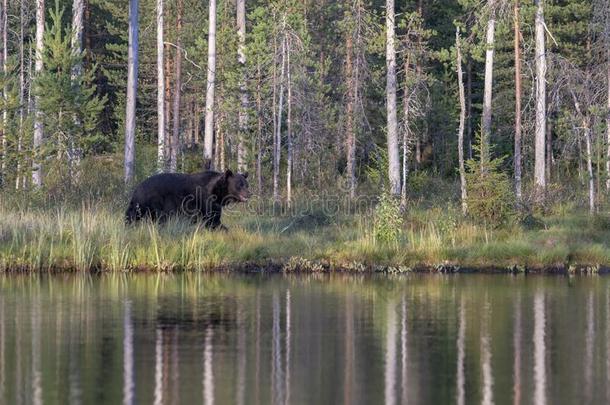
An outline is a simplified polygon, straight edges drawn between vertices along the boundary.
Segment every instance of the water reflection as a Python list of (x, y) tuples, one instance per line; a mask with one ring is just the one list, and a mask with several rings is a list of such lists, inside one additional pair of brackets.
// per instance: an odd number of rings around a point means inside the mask
[(534, 400), (537, 405), (545, 405), (547, 401), (546, 396), (546, 359), (545, 328), (546, 324), (544, 294), (540, 292), (537, 292), (534, 299), (534, 333), (533, 337), (534, 345)]
[(610, 278), (577, 278), (569, 281), (559, 278), (451, 277), (407, 277), (273, 276), (231, 277), (188, 275), (121, 276), (0, 277), (0, 404), (198, 404), (296, 404), (329, 403), (358, 404), (512, 403), (516, 404), (609, 403), (610, 392)]

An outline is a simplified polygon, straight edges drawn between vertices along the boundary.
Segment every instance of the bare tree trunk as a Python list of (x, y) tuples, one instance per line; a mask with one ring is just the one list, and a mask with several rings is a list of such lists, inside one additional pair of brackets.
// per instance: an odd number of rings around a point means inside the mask
[(464, 159), (464, 133), (466, 110), (465, 93), (463, 80), (461, 48), (460, 41), (460, 31), (458, 26), (456, 33), (457, 70), (458, 78), (458, 85), (459, 93), (460, 111), (458, 137), (458, 153), (460, 178), (461, 198), (462, 214), (467, 215), (467, 196), (465, 170)]
[[(80, 58), (82, 54), (83, 30), (84, 0), (73, 0), (72, 26), (71, 49), (73, 54), (79, 57), (78, 62), (72, 67), (71, 78), (74, 86), (82, 74), (83, 66)], [(70, 181), (76, 180), (79, 175), (78, 169), (82, 157), (82, 153), (74, 134), (70, 134), (68, 153), (68, 160), (70, 175)], [(78, 129), (82, 126), (79, 118), (75, 116), (73, 121)]]
[(247, 171), (247, 162), (248, 158), (247, 154), (246, 141), (245, 139), (248, 133), (248, 110), (249, 98), (246, 85), (246, 58), (245, 49), (246, 27), (246, 21), (245, 0), (237, 0), (237, 22), (239, 46), (238, 47), (238, 61), (240, 66), (242, 78), (239, 85), (240, 89), (240, 100), (241, 104), (238, 118), (239, 122), (239, 133), (237, 159), (238, 171), (242, 173)]
[(582, 122), (582, 126), (585, 132), (585, 147), (587, 164), (587, 168), (589, 191), (589, 210), (592, 215), (595, 211), (595, 187), (592, 163), (591, 128), (589, 118), (585, 115), (580, 107), (580, 104), (573, 90), (571, 90), (571, 93), (576, 111), (581, 118)]
[(607, 177), (606, 182), (606, 191), (610, 193), (610, 48), (607, 51), (607, 71), (606, 75), (607, 81), (607, 99), (606, 126), (607, 150), (606, 173)]
[[(8, 97), (8, 90), (6, 84), (3, 89), (3, 97), (5, 106), (3, 109), (3, 122), (2, 129), (0, 133), (1, 138), (0, 163), (0, 188), (7, 182), (5, 178), (7, 175), (6, 171), (7, 149), (7, 139), (8, 113), (6, 105)], [(7, 0), (3, 0), (2, 6), (2, 10), (0, 10), (0, 28), (2, 32), (2, 52), (0, 56), (3, 72), (6, 77), (8, 71), (7, 60), (8, 54), (7, 50), (8, 44), (8, 7)]]
[[(36, 188), (42, 186), (41, 148), (43, 137), (43, 132), (42, 113), (40, 110), (40, 97), (36, 94), (34, 102), (34, 111), (35, 117), (34, 126), (33, 149), (33, 161), (32, 182)], [(37, 76), (41, 74), (43, 67), (44, 29), (45, 21), (45, 0), (36, 0), (36, 32), (35, 75)]]
[(487, 25), (486, 41), (485, 77), (484, 82), (484, 93), (482, 117), (482, 129), (480, 150), (482, 167), (491, 158), (489, 153), (492, 121), (492, 103), (493, 81), (493, 74), (495, 39), (495, 24), (496, 20), (495, 11), (495, 0), (488, 0), (489, 18)]
[(543, 7), (543, 0), (535, 0), (536, 5), (535, 34), (535, 50), (536, 72), (536, 108), (535, 131), (535, 182), (537, 198), (542, 198), (546, 187), (545, 168), (545, 147), (546, 125), (546, 66), (545, 35)]
[(522, 126), (521, 119), (521, 101), (522, 93), (521, 72), (520, 25), (520, 4), (519, 0), (514, 0), (514, 46), (515, 70), (515, 123), (514, 146), (514, 167), (515, 189), (517, 202), (521, 203), (522, 197), (522, 174), (521, 151)]
[(262, 153), (263, 121), (262, 94), (261, 81), (262, 81), (260, 65), (257, 68), (258, 72), (257, 73), (258, 78), (257, 85), (257, 94), (256, 98), (257, 108), (257, 146), (256, 167), (256, 171), (257, 187), (258, 195), (260, 196), (262, 192)]
[(25, 75), (24, 52), (24, 28), (25, 24), (24, 11), (24, 0), (19, 1), (20, 15), (19, 47), (19, 129), (17, 145), (17, 165), (15, 185), (16, 190), (24, 188), (25, 184), (21, 184), (22, 158), (23, 137), (24, 131), (24, 113), (25, 91)]
[(128, 74), (125, 129), (125, 160), (124, 164), (125, 178), (125, 183), (129, 185), (133, 182), (135, 167), (135, 132), (136, 120), (135, 116), (137, 89), (138, 63), (138, 0), (130, 0), (129, 5), (129, 26), (128, 49)]
[(399, 196), (401, 184), (400, 165), (397, 129), (397, 122), (396, 93), (397, 89), (396, 70), (396, 63), (394, 21), (394, 0), (386, 0), (386, 65), (387, 69), (386, 86), (387, 133), (388, 163), (390, 189), (390, 193), (395, 196)]
[(348, 90), (346, 112), (346, 148), (347, 172), (349, 187), (349, 192), (350, 198), (354, 198), (356, 185), (355, 172), (355, 130), (354, 125), (355, 95), (354, 68), (353, 57), (354, 51), (352, 33), (348, 31), (346, 41), (346, 74)]
[(287, 62), (287, 161), (286, 196), (288, 208), (291, 208), (292, 200), (292, 173), (293, 157), (292, 134), (292, 94), (291, 71), (290, 57), (291, 51), (290, 42), (288, 40), (286, 58)]
[(589, 184), (589, 210), (590, 214), (594, 214), (595, 210), (595, 187), (593, 171), (592, 164), (592, 156), (591, 135), (591, 131), (588, 119), (583, 117), (583, 127), (585, 130), (586, 156), (587, 156), (587, 169)]
[(280, 198), (279, 180), (281, 156), (281, 130), (282, 122), (283, 102), (286, 65), (286, 55), (287, 51), (285, 34), (283, 34), (282, 43), (281, 69), (277, 119), (274, 147), (273, 170), (273, 197), (275, 202), (279, 202)]
[(207, 81), (206, 98), (205, 134), (204, 135), (204, 161), (212, 162), (213, 156), (213, 139), (214, 117), (214, 100), (215, 80), (216, 58), (216, 0), (209, 0), (209, 22), (208, 45)]
[(470, 59), (469, 57), (466, 66), (466, 139), (467, 152), (468, 159), (473, 159), (472, 146), (473, 141), (472, 120), (472, 68)]
[(409, 87), (408, 85), (410, 69), (410, 54), (408, 54), (404, 62), (404, 78), (403, 101), (403, 123), (402, 146), (402, 173), (401, 196), (401, 208), (402, 210), (406, 209), (407, 197), (407, 188), (408, 166), (409, 142), (410, 127), (409, 122), (410, 117), (409, 98)]
[(164, 0), (157, 0), (157, 96), (158, 132), (157, 171), (161, 172), (165, 171), (166, 166), (165, 147), (165, 97), (164, 46)]
[[(79, 55), (82, 53), (83, 31), (84, 0), (73, 0), (72, 30), (71, 47), (72, 51), (75, 55)], [(82, 73), (82, 60), (78, 63), (73, 66), (72, 73), (72, 77), (79, 77)]]
[(177, 4), (176, 39), (175, 69), (174, 92), (172, 119), (172, 133), (170, 155), (170, 163), (169, 172), (175, 172), (177, 168), (178, 151), (181, 149), (180, 134), (180, 113), (181, 91), (181, 62), (182, 58), (181, 53), (181, 42), (180, 38), (181, 34), (182, 24), (183, 0), (178, 0)]

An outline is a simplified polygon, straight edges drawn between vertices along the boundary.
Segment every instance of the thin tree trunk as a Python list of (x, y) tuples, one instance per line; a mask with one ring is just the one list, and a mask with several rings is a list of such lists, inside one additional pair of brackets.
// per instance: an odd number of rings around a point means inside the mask
[(591, 135), (591, 131), (590, 127), (589, 122), (586, 118), (583, 118), (583, 127), (585, 130), (586, 156), (587, 156), (587, 168), (589, 187), (589, 210), (590, 214), (594, 214), (595, 210), (595, 185), (592, 164), (592, 156)]
[(595, 212), (595, 186), (592, 163), (591, 128), (589, 118), (585, 115), (580, 107), (580, 104), (573, 90), (570, 90), (576, 111), (581, 118), (582, 122), (582, 126), (585, 132), (585, 148), (587, 164), (587, 168), (589, 191), (589, 210), (591, 215)]
[(286, 41), (285, 34), (283, 34), (282, 43), (281, 66), (280, 82), (278, 106), (276, 129), (274, 147), (273, 172), (273, 194), (274, 202), (279, 202), (280, 198), (279, 180), (281, 157), (281, 129), (282, 121), (283, 103), (285, 79), (286, 61)]
[(287, 158), (286, 199), (288, 208), (291, 208), (292, 200), (292, 167), (293, 161), (292, 138), (292, 124), (291, 120), (292, 114), (292, 94), (291, 71), (290, 55), (291, 53), (290, 41), (288, 41), (286, 55), (287, 73)]
[(348, 31), (346, 41), (346, 74), (348, 90), (346, 112), (346, 150), (347, 172), (350, 198), (355, 198), (355, 188), (356, 184), (355, 179), (355, 134), (354, 121), (355, 99), (355, 88), (353, 69), (354, 71), (353, 56), (354, 51), (352, 33)]
[(466, 66), (466, 118), (466, 139), (467, 153), (468, 159), (473, 159), (472, 146), (473, 141), (472, 120), (472, 63), (469, 57)]
[(157, 172), (163, 172), (166, 166), (165, 147), (166, 142), (165, 137), (165, 96), (164, 47), (164, 0), (157, 0), (157, 93), (158, 135)]
[(606, 173), (607, 177), (606, 182), (606, 191), (610, 193), (610, 48), (607, 51), (607, 70), (606, 74), (607, 82), (607, 99), (606, 126), (607, 150)]
[(199, 145), (200, 141), (200, 112), (199, 99), (197, 95), (195, 98), (195, 120), (194, 137), (194, 141), (195, 145)]
[(175, 69), (174, 94), (172, 118), (172, 132), (170, 158), (170, 163), (169, 172), (175, 172), (177, 168), (178, 153), (181, 148), (180, 135), (180, 113), (181, 91), (181, 62), (182, 58), (181, 53), (181, 42), (180, 38), (181, 34), (182, 24), (183, 0), (178, 0), (177, 4), (176, 39)]
[(409, 86), (408, 86), (410, 67), (410, 54), (408, 54), (404, 62), (404, 78), (403, 101), (403, 123), (402, 146), (402, 173), (401, 196), (401, 208), (402, 210), (406, 209), (407, 197), (408, 158), (410, 125), (409, 124), (410, 115), (409, 101)]
[[(77, 84), (83, 70), (81, 55), (82, 55), (83, 29), (84, 0), (73, 0), (72, 27), (71, 48), (73, 55), (78, 56), (78, 60), (72, 68), (71, 77), (74, 86)], [(68, 160), (70, 175), (70, 181), (74, 181), (78, 178), (79, 174), (78, 168), (82, 157), (81, 149), (78, 144), (75, 134), (70, 134), (70, 138), (68, 150)], [(75, 116), (74, 121), (76, 127), (79, 128), (82, 126), (79, 118)]]
[(534, 172), (537, 199), (542, 198), (546, 187), (545, 168), (545, 147), (546, 125), (546, 66), (545, 35), (543, 5), (543, 0), (535, 0), (536, 7), (535, 28), (535, 50), (536, 72), (536, 108), (535, 131), (535, 174)]
[[(8, 115), (8, 109), (5, 107), (8, 100), (8, 88), (5, 81), (5, 85), (3, 89), (3, 95), (5, 106), (3, 110), (3, 121), (2, 136), (0, 160), (0, 186), (4, 186), (6, 174), (7, 148), (8, 144), (7, 139)], [(1, 20), (2, 28), (2, 41), (3, 45), (2, 56), (2, 65), (4, 76), (8, 77), (8, 0), (3, 0), (3, 9), (1, 14), (2, 22)]]
[(22, 158), (22, 152), (24, 128), (24, 113), (25, 91), (25, 75), (24, 52), (24, 27), (25, 23), (24, 12), (24, 0), (19, 1), (20, 15), (19, 49), (19, 129), (17, 145), (17, 165), (15, 185), (16, 190), (24, 188), (25, 184), (21, 184)]
[(209, 0), (209, 22), (208, 45), (207, 81), (206, 94), (206, 108), (205, 124), (204, 145), (204, 161), (212, 162), (213, 156), (213, 140), (214, 118), (214, 100), (215, 80), (216, 58), (216, 0)]
[(386, 86), (387, 133), (388, 163), (390, 189), (390, 193), (395, 196), (399, 196), (401, 184), (400, 165), (397, 129), (397, 119), (396, 96), (397, 85), (396, 74), (396, 65), (394, 21), (394, 0), (386, 0), (386, 65), (387, 69)]
[(239, 42), (238, 49), (238, 61), (240, 66), (241, 74), (240, 82), (239, 86), (240, 90), (240, 109), (238, 118), (239, 122), (239, 133), (237, 159), (238, 171), (242, 173), (247, 171), (247, 162), (248, 158), (247, 154), (246, 139), (248, 132), (248, 110), (249, 98), (246, 83), (246, 57), (245, 50), (246, 28), (246, 21), (245, 0), (237, 0), (237, 18), (238, 38)]
[(458, 137), (458, 153), (460, 178), (461, 198), (462, 214), (467, 215), (467, 198), (466, 181), (464, 159), (464, 133), (466, 110), (465, 93), (463, 80), (461, 48), (460, 41), (460, 31), (458, 26), (456, 33), (457, 70), (458, 78), (459, 99), (460, 107), (460, 111)]
[(257, 145), (256, 168), (257, 189), (259, 197), (262, 193), (262, 147), (263, 125), (262, 93), (261, 83), (262, 79), (260, 64), (257, 68), (258, 69), (257, 76), (258, 76), (256, 101), (257, 105)]
[(138, 63), (138, 0), (130, 0), (129, 5), (129, 27), (128, 50), (128, 76), (126, 105), (125, 138), (125, 160), (124, 164), (125, 178), (125, 183), (129, 185), (133, 182), (135, 167), (135, 135), (136, 117), (135, 117), (137, 89)]
[(490, 160), (490, 155), (489, 151), (492, 126), (492, 103), (493, 81), (493, 74), (495, 39), (495, 24), (496, 20), (495, 13), (495, 0), (488, 0), (489, 13), (490, 13), (487, 25), (486, 40), (485, 78), (484, 79), (484, 93), (482, 119), (482, 129), (480, 150), (481, 156), (481, 167)]
[[(43, 137), (42, 111), (40, 111), (40, 97), (36, 94), (34, 101), (34, 111), (35, 119), (34, 126), (33, 149), (33, 161), (32, 182), (35, 187), (42, 187), (42, 167), (41, 165), (42, 153), (41, 149)], [(36, 0), (36, 46), (35, 61), (35, 77), (41, 74), (43, 67), (44, 29), (45, 21), (45, 0)]]
[(521, 71), (520, 24), (520, 4), (519, 0), (514, 0), (514, 47), (515, 69), (515, 123), (514, 146), (514, 170), (516, 201), (520, 203), (522, 199), (522, 174), (521, 151), (522, 124), (521, 121), (521, 102), (522, 94)]

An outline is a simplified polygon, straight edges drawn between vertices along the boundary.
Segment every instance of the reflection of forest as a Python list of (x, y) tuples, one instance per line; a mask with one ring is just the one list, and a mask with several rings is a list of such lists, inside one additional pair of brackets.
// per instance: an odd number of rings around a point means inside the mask
[(493, 403), (510, 398), (515, 405), (531, 399), (537, 404), (574, 402), (603, 403), (610, 398), (607, 376), (610, 371), (610, 280), (599, 278), (535, 278), (476, 276), (418, 276), (386, 277), (326, 275), (290, 276), (249, 276), (186, 274), (31, 277), (27, 275), (0, 277), (0, 403), (20, 404), (75, 403), (149, 403), (158, 404), (203, 403), (272, 404), (285, 403)]

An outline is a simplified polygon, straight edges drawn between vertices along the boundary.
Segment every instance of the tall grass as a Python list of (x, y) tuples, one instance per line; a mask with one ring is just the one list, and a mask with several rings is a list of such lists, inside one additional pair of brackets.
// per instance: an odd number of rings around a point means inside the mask
[(76, 207), (54, 208), (33, 207), (26, 204), (0, 203), (0, 271), (19, 269), (35, 271), (48, 271), (58, 269), (80, 271), (99, 269), (118, 272), (140, 269), (153, 270), (204, 270), (246, 263), (264, 266), (270, 261), (281, 263), (311, 263), (324, 263), (331, 266), (359, 269), (378, 265), (411, 267), (450, 264), (466, 267), (491, 266), (495, 267), (576, 265), (591, 266), (610, 265), (610, 218), (604, 215), (592, 218), (577, 211), (554, 213), (542, 219), (543, 226), (533, 229), (518, 225), (497, 229), (488, 229), (464, 219), (452, 208), (410, 208), (405, 215), (403, 229), (398, 240), (383, 243), (376, 239), (371, 215), (343, 214), (330, 218), (315, 213), (304, 216), (279, 216), (233, 211), (224, 220), (230, 232), (211, 232), (198, 225), (175, 219), (162, 226), (146, 222), (133, 226), (124, 226), (122, 213), (111, 205), (82, 204)]

